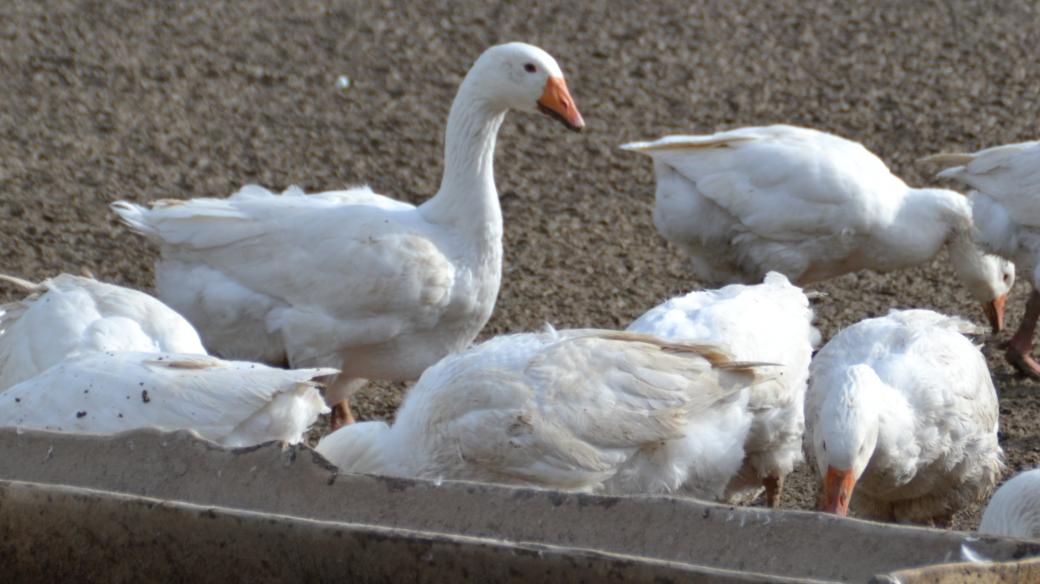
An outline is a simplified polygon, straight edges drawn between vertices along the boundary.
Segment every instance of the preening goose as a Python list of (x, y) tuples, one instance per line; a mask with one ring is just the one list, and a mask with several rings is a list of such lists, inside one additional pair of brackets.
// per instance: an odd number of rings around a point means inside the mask
[(845, 515), (850, 503), (863, 516), (883, 520), (945, 524), (955, 512), (986, 497), (1002, 473), (1003, 463), (997, 436), (999, 415), (997, 397), (983, 354), (960, 332), (973, 328), (968, 322), (925, 310), (891, 311), (888, 316), (864, 320), (841, 331), (817, 354), (812, 363), (806, 410), (811, 446), (823, 485), (823, 510)]
[(819, 343), (819, 334), (811, 324), (813, 315), (805, 294), (779, 273), (769, 272), (762, 284), (748, 286), (735, 284), (717, 290), (697, 291), (670, 300), (650, 310), (630, 325), (627, 330), (651, 334), (677, 342), (709, 343), (718, 346), (738, 360), (777, 363), (774, 378), (751, 387), (748, 408), (754, 418), (744, 446), (745, 458), (742, 468), (730, 481), (726, 495), (731, 500), (755, 497), (765, 487), (767, 505), (778, 506), (784, 478), (803, 460), (804, 402), (813, 347)]
[(718, 498), (743, 459), (743, 444), (750, 422), (745, 388), (762, 379), (751, 364), (733, 362), (714, 346), (668, 342), (651, 336), (626, 332), (590, 330), (569, 330), (499, 336), (460, 354), (450, 356), (428, 369), (407, 395), (392, 427), (380, 421), (349, 425), (323, 438), (316, 449), (344, 471), (435, 479), (446, 478), (517, 484), (566, 490), (642, 493), (683, 492), (705, 498)]
[(555, 60), (542, 49), (518, 42), (492, 47), (481, 55), (463, 81), (451, 109), (446, 129), (444, 173), (438, 193), (418, 207), (374, 194), (367, 187), (308, 196), (293, 188), (279, 196), (252, 185), (227, 198), (155, 202), (150, 209), (121, 200), (112, 206), (129, 226), (160, 243), (162, 256), (157, 266), (158, 295), (197, 326), (207, 347), (217, 355), (304, 367), (329, 366), (343, 371), (325, 395), (334, 408), (334, 427), (349, 420), (346, 398), (367, 379), (412, 380), (444, 356), (468, 347), (491, 315), (500, 286), (502, 255), (502, 217), (493, 175), (494, 146), (506, 110), (544, 111), (575, 131), (585, 126)]
[(979, 528), (980, 533), (1022, 538), (1040, 539), (1040, 469), (1034, 469), (1020, 473), (1005, 483), (996, 491), (984, 510)]
[(669, 136), (656, 141), (627, 144), (621, 147), (646, 154), (653, 158), (657, 184), (654, 220), (659, 232), (689, 256), (694, 274), (700, 281), (713, 285), (760, 282), (768, 271), (778, 271), (800, 286), (865, 269), (881, 272), (903, 269), (930, 261), (947, 244), (953, 267), (973, 297), (982, 302), (993, 327), (1000, 328), (1004, 299), (1014, 280), (1013, 265), (999, 258), (984, 255), (972, 240), (971, 211), (966, 199), (952, 190), (912, 188), (891, 173), (883, 161), (856, 142), (816, 130), (782, 125), (749, 127), (702, 136)]
[(158, 428), (164, 430), (189, 429), (208, 439), (229, 447), (247, 446), (275, 440), (291, 443), (299, 442), (320, 413), (328, 411), (315, 384), (310, 381), (315, 377), (337, 373), (329, 369), (284, 370), (253, 363), (224, 361), (210, 356), (162, 353), (113, 352), (90, 352), (71, 356), (53, 367), (0, 393), (0, 427), (15, 427), (92, 434), (110, 434), (137, 428)]
[(196, 330), (183, 317), (151, 296), (135, 290), (100, 282), (91, 278), (62, 274), (37, 284), (4, 275), (0, 278), (29, 291), (27, 298), (0, 306), (0, 391), (32, 377), (72, 355), (92, 351), (134, 351), (206, 354)]
[(970, 154), (942, 154), (926, 158), (926, 161), (956, 166), (943, 170), (938, 176), (959, 180), (976, 190), (970, 194), (977, 238), (989, 250), (1013, 261), (1029, 273), (1033, 289), (1027, 304), (1024, 318), (1009, 344), (1006, 355), (1010, 363), (1023, 373), (1035, 378), (1040, 378), (1040, 366), (1031, 355), (1037, 321), (1040, 316), (1040, 236), (1040, 142), (1028, 142), (995, 147)]

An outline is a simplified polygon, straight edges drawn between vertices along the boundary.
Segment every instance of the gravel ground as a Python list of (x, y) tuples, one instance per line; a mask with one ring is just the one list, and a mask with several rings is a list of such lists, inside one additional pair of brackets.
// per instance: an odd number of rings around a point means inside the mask
[[(929, 181), (914, 159), (940, 150), (968, 149), (1035, 138), (1040, 90), (1040, 13), (1032, 0), (880, 2), (815, 1), (513, 2), (243, 2), (139, 3), (130, 1), (7, 0), (0, 13), (0, 271), (34, 279), (85, 267), (104, 280), (152, 291), (155, 248), (118, 225), (106, 206), (113, 200), (224, 196), (246, 183), (324, 190), (367, 182), (377, 191), (415, 202), (434, 194), (439, 181), (443, 124), (456, 87), (472, 61), (488, 45), (517, 39), (538, 44), (558, 58), (589, 130), (576, 135), (541, 117), (515, 114), (507, 119), (498, 142), (497, 177), (506, 223), (505, 278), (496, 312), (484, 335), (530, 329), (549, 321), (558, 326), (620, 327), (657, 302), (698, 285), (684, 270), (681, 257), (655, 234), (651, 221), (653, 183), (648, 159), (616, 149), (619, 143), (677, 132), (698, 133), (745, 125), (790, 122), (836, 132), (867, 144), (913, 185)], [(831, 295), (816, 306), (824, 338), (854, 321), (898, 307), (928, 307), (982, 321), (981, 312), (953, 280), (944, 256), (927, 267), (889, 275), (855, 274), (818, 286)], [(1035, 384), (1016, 377), (999, 355), (1004, 335), (984, 341), (1001, 399), (1003, 444), (1013, 471), (1040, 461), (1040, 405)], [(400, 398), (400, 388), (378, 387), (359, 405), (365, 418), (390, 415)], [(812, 508), (815, 488), (804, 468), (789, 481), (784, 507)], [(1009, 323), (1017, 326), (1028, 287), (1020, 282), (1009, 306)], [(975, 527), (978, 508), (959, 515), (956, 526)], [(352, 80), (346, 90), (336, 87), (341, 74)]]

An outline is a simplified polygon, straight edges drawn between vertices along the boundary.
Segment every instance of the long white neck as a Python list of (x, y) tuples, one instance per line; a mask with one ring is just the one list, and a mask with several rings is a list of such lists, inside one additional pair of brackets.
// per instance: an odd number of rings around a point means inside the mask
[(491, 230), (494, 236), (500, 236), (502, 217), (494, 180), (493, 161), (497, 134), (505, 114), (505, 108), (495, 106), (481, 96), (476, 82), (474, 69), (464, 80), (453, 103), (447, 123), (445, 143), (445, 166), (440, 188), (437, 194), (419, 208), (428, 221), (459, 228), (472, 227), (482, 232)]
[[(967, 199), (957, 192), (941, 189), (922, 189), (908, 188), (890, 224), (880, 235), (884, 242), (884, 248), (894, 250), (893, 257), (888, 259), (891, 264), (882, 267), (889, 269), (896, 269), (916, 265), (932, 259), (946, 243), (958, 238), (971, 237), (971, 211)], [(885, 261), (885, 257), (878, 257), (877, 261)]]

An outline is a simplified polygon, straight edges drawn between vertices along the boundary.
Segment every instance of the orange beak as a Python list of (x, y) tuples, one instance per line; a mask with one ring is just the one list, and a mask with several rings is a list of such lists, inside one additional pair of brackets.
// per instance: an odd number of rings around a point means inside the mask
[(1004, 316), (1007, 293), (990, 302), (983, 304), (983, 310), (991, 325), (994, 334), (998, 333), (1003, 330), (1004, 322)]
[(821, 511), (834, 513), (840, 516), (847, 516), (850, 501), (855, 484), (855, 478), (850, 470), (841, 471), (829, 466), (824, 481), (824, 491)]
[(581, 131), (585, 126), (582, 116), (577, 109), (567, 88), (565, 80), (561, 77), (548, 77), (543, 94), (537, 103), (541, 111), (557, 119), (570, 129), (576, 131)]

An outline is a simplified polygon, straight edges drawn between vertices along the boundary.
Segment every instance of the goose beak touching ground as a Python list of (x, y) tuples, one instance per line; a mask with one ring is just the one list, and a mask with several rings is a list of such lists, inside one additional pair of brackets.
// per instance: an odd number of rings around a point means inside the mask
[(569, 129), (580, 132), (584, 129), (585, 123), (570, 94), (563, 77), (550, 76), (547, 80), (544, 91), (538, 102), (538, 108), (544, 113), (560, 121)]
[(992, 328), (992, 332), (996, 334), (1002, 331), (1004, 326), (1004, 316), (1007, 294), (1003, 294), (990, 302), (983, 304), (983, 310)]
[(843, 517), (848, 515), (849, 505), (856, 480), (852, 470), (838, 470), (831, 466), (828, 466), (823, 485), (823, 499), (820, 511), (836, 514)]

